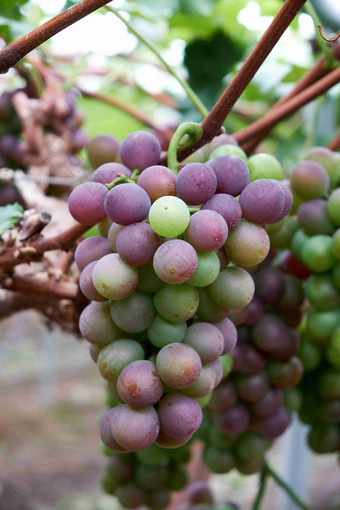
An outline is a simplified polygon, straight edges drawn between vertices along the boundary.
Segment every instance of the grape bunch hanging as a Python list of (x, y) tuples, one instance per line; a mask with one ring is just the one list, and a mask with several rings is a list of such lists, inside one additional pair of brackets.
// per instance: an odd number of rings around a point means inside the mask
[[(230, 137), (222, 135), (204, 148), (203, 162), (190, 162), (181, 166), (178, 173), (160, 164), (161, 152), (158, 140), (150, 133), (141, 131), (130, 134), (120, 146), (113, 137), (102, 135), (91, 141), (88, 148), (90, 161), (99, 164), (90, 182), (83, 183), (74, 189), (69, 198), (69, 211), (77, 221), (86, 225), (111, 221), (107, 235), (89, 238), (81, 242), (76, 251), (75, 260), (81, 272), (80, 285), (82, 291), (92, 302), (80, 316), (80, 332), (91, 344), (91, 354), (117, 403), (103, 418), (100, 432), (103, 443), (113, 451), (128, 452), (144, 450), (155, 443), (163, 448), (174, 448), (185, 444), (199, 428), (202, 420), (202, 405), (207, 402), (212, 391), (229, 372), (231, 365), (231, 353), (236, 341), (227, 317), (231, 310), (238, 310), (249, 304), (254, 294), (254, 281), (248, 269), (260, 264), (268, 255), (270, 244), (264, 225), (280, 221), (288, 214), (292, 205), (292, 196), (287, 186), (278, 180), (257, 178), (251, 182), (245, 154), (238, 146), (230, 144)], [(274, 169), (280, 164), (273, 158), (269, 163)], [(253, 160), (253, 178), (256, 174), (258, 162)]]

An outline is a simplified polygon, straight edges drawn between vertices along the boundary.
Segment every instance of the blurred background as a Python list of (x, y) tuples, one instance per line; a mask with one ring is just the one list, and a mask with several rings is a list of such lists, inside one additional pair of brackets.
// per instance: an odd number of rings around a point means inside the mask
[[(0, 330), (0, 510), (108, 510), (120, 507), (115, 499), (100, 492), (100, 480), (105, 462), (101, 449), (98, 432), (99, 422), (105, 408), (104, 386), (83, 342), (78, 338), (49, 323), (38, 312), (24, 311), (2, 320)], [(145, 127), (144, 115), (162, 131), (171, 130), (184, 120), (201, 121), (200, 116), (177, 81), (157, 57), (115, 14), (104, 8), (55, 36), (39, 50), (44, 63), (62, 76), (63, 89), (75, 87), (84, 93), (78, 97), (77, 106), (85, 115), (84, 129), (89, 137), (108, 132), (122, 140), (131, 132)], [(118, 0), (109, 4), (145, 38), (156, 46), (164, 59), (190, 84), (207, 108), (211, 108), (282, 4), (282, 0), (142, 0), (136, 1)], [(329, 35), (340, 29), (340, 0), (315, 0), (297, 17), (238, 102), (225, 124), (228, 133), (237, 131), (264, 115), (279, 98), (290, 91), (294, 84), (313, 64), (320, 55), (320, 45), (327, 45), (316, 34), (313, 16), (315, 11)], [(334, 455), (314, 456), (304, 447), (304, 429), (296, 425), (278, 443), (270, 455), (273, 465), (305, 493), (314, 510), (340, 510), (339, 476)], [(297, 162), (302, 152), (312, 145), (324, 145), (332, 139), (339, 123), (340, 85), (275, 128), (269, 138), (264, 141), (263, 148), (276, 155), (287, 170)], [(0, 46), (19, 37), (76, 2), (60, 0), (6, 0), (0, 3)], [(227, 496), (238, 502), (241, 508), (248, 509), (257, 488), (257, 475), (246, 477), (234, 473), (211, 476), (211, 483), (217, 497)], [(270, 487), (262, 509), (294, 509), (283, 498), (279, 501), (277, 489)], [(24, 80), (12, 69), (0, 78), (0, 92), (20, 87)], [(84, 150), (78, 154), (85, 169), (89, 167)], [(90, 95), (97, 93), (112, 99), (114, 104)], [(37, 75), (33, 64), (26, 62), (25, 69)]]

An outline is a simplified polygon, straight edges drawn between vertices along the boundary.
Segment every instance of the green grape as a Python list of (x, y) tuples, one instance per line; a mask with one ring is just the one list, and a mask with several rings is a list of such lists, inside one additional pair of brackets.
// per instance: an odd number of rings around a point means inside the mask
[(340, 399), (340, 373), (338, 370), (330, 369), (323, 372), (320, 376), (317, 382), (317, 391), (320, 397), (327, 400)]
[(228, 353), (223, 355), (218, 358), (223, 368), (223, 378), (225, 378), (231, 371), (233, 363), (233, 358), (231, 353)]
[(289, 412), (298, 412), (302, 405), (303, 401), (303, 397), (302, 393), (300, 389), (295, 387), (296, 388), (289, 388), (285, 389), (283, 393), (284, 405)]
[(197, 252), (198, 262), (197, 267), (195, 272), (188, 281), (188, 283), (196, 287), (204, 287), (210, 285), (217, 277), (220, 271), (220, 261), (218, 256), (216, 252)]
[(149, 327), (147, 331), (150, 342), (157, 347), (161, 348), (171, 343), (178, 342), (182, 342), (185, 336), (187, 329), (187, 322), (179, 322), (177, 323), (168, 321), (161, 316), (157, 314), (152, 323)]
[(283, 171), (281, 165), (277, 159), (273, 156), (269, 154), (264, 153), (260, 153), (254, 155), (250, 157), (248, 162), (250, 173), (250, 182), (259, 179), (273, 179), (281, 181), (283, 178)]
[(212, 395), (212, 392), (211, 392), (203, 397), (197, 398), (197, 401), (202, 409), (206, 407), (209, 403), (211, 399)]
[(144, 351), (142, 346), (136, 341), (127, 339), (121, 339), (105, 346), (99, 353), (97, 364), (102, 377), (108, 381), (112, 382), (116, 382), (122, 370), (131, 362), (144, 359)]
[(305, 285), (305, 290), (307, 298), (313, 306), (320, 310), (328, 310), (339, 306), (340, 302), (340, 295), (337, 289), (334, 284), (333, 280), (330, 274), (316, 274), (311, 276), (308, 280)]
[(211, 424), (209, 427), (208, 436), (207, 441), (210, 445), (219, 449), (230, 449), (235, 443), (237, 439), (220, 431), (215, 425)]
[(322, 356), (321, 351), (319, 346), (314, 343), (310, 342), (306, 342), (301, 345), (298, 354), (299, 358), (302, 363), (304, 370), (307, 371), (315, 369), (322, 361)]
[(226, 155), (224, 154), (229, 154), (237, 156), (244, 160), (247, 164), (248, 158), (245, 152), (239, 147), (234, 145), (228, 144), (219, 147), (213, 150), (213, 151), (210, 155), (210, 159), (212, 160), (219, 156)]
[(320, 311), (313, 309), (309, 310), (307, 314), (307, 329), (310, 334), (312, 338), (319, 339), (323, 339), (329, 337), (333, 332), (340, 324), (340, 308), (333, 309), (335, 310)]
[(335, 285), (339, 292), (340, 290), (340, 263), (337, 263), (334, 267), (332, 271), (332, 277)]
[(268, 225), (267, 230), (268, 235), (269, 233), (270, 243), (272, 248), (289, 249), (291, 245), (293, 237), (298, 230), (299, 226), (297, 219), (291, 216), (287, 216), (282, 220), (280, 229), (277, 232), (271, 233), (269, 228), (276, 224)]
[(301, 261), (302, 259), (302, 250), (306, 243), (310, 238), (304, 231), (303, 229), (300, 229), (296, 231), (296, 232), (293, 236), (291, 245), (291, 249), (296, 258)]
[(217, 304), (222, 307), (233, 309), (241, 308), (247, 305), (253, 297), (255, 288), (253, 279), (247, 271), (238, 267), (227, 267), (221, 271), (218, 277), (209, 287), (209, 291), (212, 297)]
[(330, 219), (338, 226), (340, 226), (340, 187), (332, 192), (328, 200), (328, 206), (327, 208)]
[(331, 365), (340, 370), (340, 327), (338, 327), (332, 334), (329, 344), (327, 346), (326, 352), (326, 356)]
[(135, 454), (139, 462), (148, 466), (155, 467), (166, 463), (166, 459), (167, 455), (165, 450), (155, 444), (154, 444), (145, 450), (139, 451), (138, 450)]
[(212, 446), (209, 446), (204, 449), (203, 454), (203, 460), (207, 467), (212, 471), (216, 473), (225, 473), (229, 471), (235, 467), (235, 462), (232, 454), (225, 450), (222, 450)]
[(332, 248), (334, 256), (339, 260), (340, 260), (340, 228), (334, 232), (332, 239)]
[(314, 272), (322, 272), (327, 271), (332, 268), (335, 262), (335, 258), (333, 254), (332, 247), (332, 237), (327, 235), (317, 235), (312, 237), (307, 241), (302, 249), (301, 256), (302, 254), (302, 260), (309, 269)]
[(165, 196), (156, 200), (152, 205), (149, 212), (149, 220), (151, 226), (155, 232), (164, 237), (175, 237), (184, 232), (188, 225), (190, 220), (190, 212), (185, 202), (177, 197), (171, 196)]
[(156, 274), (152, 263), (147, 265), (138, 267), (138, 273), (139, 277), (138, 281), (137, 290), (148, 293), (154, 293), (161, 288), (164, 284), (164, 282), (160, 280)]
[(165, 319), (169, 321), (178, 323), (183, 322), (193, 317), (197, 309), (199, 302), (199, 295), (197, 289), (186, 283), (174, 285), (166, 284), (158, 291), (156, 293), (154, 297), (154, 302), (157, 312)]
[(238, 458), (242, 461), (252, 460), (256, 458), (261, 457), (264, 453), (271, 445), (272, 441), (266, 438), (264, 438), (253, 432), (248, 431), (240, 437), (237, 442), (235, 446), (235, 452)]
[(124, 331), (131, 333), (136, 333), (141, 332), (148, 328), (154, 319), (155, 313), (152, 297), (148, 294), (136, 291), (127, 298), (111, 302), (110, 310), (113, 321)]

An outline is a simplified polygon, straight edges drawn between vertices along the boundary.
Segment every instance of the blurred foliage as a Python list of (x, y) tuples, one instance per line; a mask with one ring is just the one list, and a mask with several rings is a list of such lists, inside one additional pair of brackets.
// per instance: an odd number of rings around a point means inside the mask
[(9, 229), (13, 228), (16, 224), (23, 216), (23, 208), (20, 204), (16, 203), (14, 204), (10, 204), (6, 206), (0, 208), (0, 236)]

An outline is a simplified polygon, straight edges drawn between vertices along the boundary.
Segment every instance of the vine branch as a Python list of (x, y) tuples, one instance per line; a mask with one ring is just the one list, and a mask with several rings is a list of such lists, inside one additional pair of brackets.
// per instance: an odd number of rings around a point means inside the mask
[(273, 469), (265, 460), (265, 468), (267, 472), (273, 479), (288, 495), (293, 502), (302, 510), (309, 510), (308, 506), (307, 506), (293, 490)]
[(260, 510), (262, 500), (264, 496), (266, 488), (268, 477), (268, 472), (266, 464), (265, 464), (262, 469), (260, 476), (258, 490), (255, 500), (252, 507), (252, 510)]
[(10, 44), (0, 51), (0, 73), (5, 73), (10, 68), (18, 62), (31, 51), (64, 29), (78, 21), (94, 11), (109, 3), (112, 0), (82, 0), (75, 5), (57, 15), (28, 34), (22, 37)]
[(261, 119), (255, 122), (243, 130), (238, 132), (233, 135), (237, 141), (241, 144), (260, 134), (274, 127), (277, 123), (291, 115), (303, 106), (326, 92), (335, 85), (340, 82), (340, 67), (327, 75), (288, 101), (287, 101), (279, 107), (274, 109), (271, 111)]
[(328, 38), (324, 36), (322, 27), (323, 26), (319, 25), (317, 27), (321, 36), (326, 42), (333, 43), (337, 41), (340, 37), (340, 33), (339, 31), (338, 35), (333, 38)]
[(215, 136), (219, 134), (224, 122), (234, 105), (272, 50), (290, 24), (306, 2), (308, 0), (286, 0), (281, 8), (266, 31), (262, 36), (255, 47), (245, 61), (236, 75), (221, 96), (206, 118), (202, 122), (203, 135), (199, 141), (189, 148), (180, 150), (177, 159), (181, 161), (199, 148), (207, 143)]

